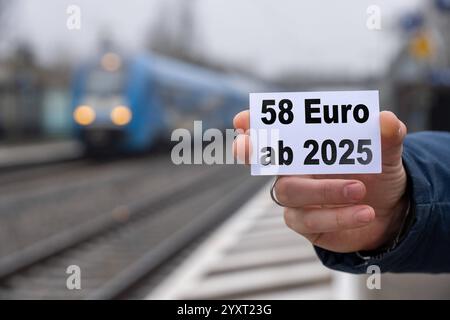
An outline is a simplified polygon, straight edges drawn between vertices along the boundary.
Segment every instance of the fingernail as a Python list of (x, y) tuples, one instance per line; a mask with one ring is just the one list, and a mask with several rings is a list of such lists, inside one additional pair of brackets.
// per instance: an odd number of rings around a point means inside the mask
[(358, 200), (362, 198), (364, 190), (363, 186), (359, 183), (353, 183), (346, 186), (345, 186), (343, 191), (346, 198), (352, 200)]
[(354, 214), (354, 216), (357, 222), (363, 223), (367, 223), (371, 221), (373, 219), (371, 210), (367, 208), (365, 208), (358, 211)]

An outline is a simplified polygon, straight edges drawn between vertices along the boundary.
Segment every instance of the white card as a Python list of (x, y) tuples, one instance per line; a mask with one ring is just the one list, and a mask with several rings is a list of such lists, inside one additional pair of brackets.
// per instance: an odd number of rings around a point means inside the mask
[(381, 173), (381, 149), (379, 115), (379, 102), (378, 91), (338, 91), (334, 92), (298, 92), (250, 93), (250, 132), (252, 148), (251, 161), (251, 175), (327, 174), (356, 174)]

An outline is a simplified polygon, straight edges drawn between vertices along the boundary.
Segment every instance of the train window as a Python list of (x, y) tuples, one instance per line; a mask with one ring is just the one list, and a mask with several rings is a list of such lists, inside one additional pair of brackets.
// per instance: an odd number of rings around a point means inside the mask
[(86, 91), (91, 94), (98, 95), (110, 95), (119, 94), (123, 91), (124, 87), (124, 77), (122, 73), (116, 72), (113, 73), (100, 70), (95, 70), (88, 75), (86, 87)]

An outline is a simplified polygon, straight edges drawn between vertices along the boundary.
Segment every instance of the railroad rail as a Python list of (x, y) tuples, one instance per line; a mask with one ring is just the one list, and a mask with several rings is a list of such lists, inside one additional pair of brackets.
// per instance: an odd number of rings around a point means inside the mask
[(228, 221), (206, 240), (177, 268), (157, 286), (148, 289), (147, 299), (337, 299), (344, 298), (343, 293), (350, 295), (352, 290), (342, 290), (340, 275), (325, 268), (318, 259), (310, 243), (286, 227), (283, 220), (282, 209), (274, 204), (269, 197), (269, 184), (245, 205)]
[[(143, 176), (142, 169), (135, 172), (127, 181), (126, 185), (131, 187), (133, 180), (140, 186), (150, 186), (148, 190), (137, 191), (135, 197), (129, 197), (127, 203), (91, 217), (78, 224), (28, 245), (19, 250), (0, 257), (0, 298), (32, 298), (97, 299), (127, 298), (127, 293), (142, 278), (151, 276), (152, 272), (171, 260), (179, 253), (218, 225), (239, 207), (257, 189), (264, 183), (265, 179), (248, 179), (247, 169), (234, 166), (196, 166), (175, 170), (171, 167), (162, 165), (165, 161), (161, 159), (161, 167), (155, 166), (153, 173), (145, 177), (146, 185), (136, 182), (137, 175)], [(66, 268), (74, 263), (82, 269), (82, 290), (68, 290), (65, 283), (67, 275)], [(170, 179), (163, 180), (162, 175), (174, 170)], [(115, 185), (121, 181), (114, 181)]]

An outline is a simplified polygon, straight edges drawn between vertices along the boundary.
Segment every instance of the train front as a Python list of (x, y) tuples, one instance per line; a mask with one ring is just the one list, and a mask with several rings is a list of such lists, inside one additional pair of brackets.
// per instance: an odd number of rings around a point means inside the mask
[(85, 146), (88, 153), (104, 153), (126, 151), (127, 143), (127, 137), (133, 117), (133, 114), (127, 92), (127, 70), (126, 63), (120, 55), (111, 52), (106, 53), (95, 60), (81, 66), (76, 73), (73, 85), (73, 119), (75, 123), (77, 136)]

